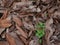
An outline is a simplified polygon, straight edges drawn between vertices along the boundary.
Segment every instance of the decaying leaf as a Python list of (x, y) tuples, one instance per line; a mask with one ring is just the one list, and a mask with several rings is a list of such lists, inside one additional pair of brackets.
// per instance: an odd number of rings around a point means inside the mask
[(51, 24), (53, 24), (53, 19), (51, 17), (46, 23), (46, 30), (50, 31), (49, 32), (49, 34), (47, 35), (48, 32), (46, 32), (47, 37), (46, 41), (47, 39), (47, 45), (50, 45), (50, 39), (53, 34), (53, 33), (55, 30), (56, 29), (52, 29)]
[(27, 38), (27, 35), (17, 24), (16, 27), (20, 33), (23, 37)]
[(0, 28), (0, 34), (6, 29), (4, 28)]
[(23, 42), (25, 45), (28, 45), (28, 42), (24, 37), (20, 36), (19, 37)]
[(8, 42), (2, 41), (0, 41), (0, 45), (9, 45)]
[(6, 28), (7, 27), (11, 26), (12, 24), (10, 23), (12, 22), (6, 19), (3, 20), (0, 20), (0, 27)]
[(21, 19), (20, 20), (17, 16), (13, 15), (13, 20), (18, 26), (22, 26), (23, 25)]
[(30, 45), (40, 45), (38, 42), (38, 40), (31, 40), (29, 44)]
[(14, 10), (18, 10), (22, 8), (20, 7), (27, 6), (28, 6), (32, 4), (32, 1), (27, 1), (29, 2), (24, 1), (22, 2), (16, 2), (13, 4), (13, 8)]
[(3, 19), (7, 18), (8, 14), (8, 10), (3, 10), (2, 14), (3, 12), (3, 14), (1, 18), (2, 19)]
[[(2, 45), (6, 44), (3, 42), (7, 42), (7, 44), (6, 45), (60, 45), (60, 25), (59, 27), (60, 23), (60, 0), (0, 0), (0, 42), (1, 44), (0, 45)], [(43, 31), (44, 29), (45, 33), (45, 34), (43, 38), (40, 38), (37, 37), (37, 40), (35, 36), (36, 36), (35, 34), (36, 30), (35, 32), (36, 28), (36, 24), (40, 22), (41, 22), (45, 24), (46, 25), (42, 27), (44, 27)], [(39, 42), (41, 42), (43, 43), (39, 44)], [(4, 43), (4, 44), (1, 43), (1, 41)], [(41, 29), (43, 28), (39, 28), (39, 30)], [(39, 27), (38, 25), (37, 29)], [(41, 41), (40, 39), (41, 39), (43, 40)], [(41, 34), (39, 34), (37, 34), (39, 35)], [(38, 31), (40, 33), (41, 31), (40, 32)]]
[(24, 27), (29, 30), (34, 30), (34, 26), (31, 24), (26, 23), (28, 22), (23, 21)]
[(16, 45), (15, 39), (10, 35), (11, 34), (6, 33), (6, 38), (9, 44), (10, 45)]

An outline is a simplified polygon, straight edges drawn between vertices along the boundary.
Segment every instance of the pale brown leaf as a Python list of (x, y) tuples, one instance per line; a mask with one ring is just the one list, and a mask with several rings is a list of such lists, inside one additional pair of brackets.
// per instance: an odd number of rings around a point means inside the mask
[(7, 27), (11, 26), (12, 25), (10, 21), (6, 19), (2, 20), (0, 20), (0, 27), (6, 28)]
[(27, 35), (17, 24), (16, 27), (20, 33), (23, 37), (27, 38)]
[(47, 39), (46, 37), (47, 43), (49, 45), (50, 45), (50, 39), (53, 34), (54, 30), (55, 31), (54, 27), (52, 30), (51, 24), (53, 24), (53, 19), (51, 17), (50, 19), (46, 21), (46, 31)]
[(28, 45), (28, 42), (24, 37), (20, 36), (19, 37), (25, 45)]
[(6, 38), (9, 44), (10, 45), (16, 45), (15, 39), (10, 35), (11, 34), (6, 33)]
[(13, 15), (13, 20), (18, 26), (22, 26), (23, 25), (21, 19), (20, 20), (17, 16)]

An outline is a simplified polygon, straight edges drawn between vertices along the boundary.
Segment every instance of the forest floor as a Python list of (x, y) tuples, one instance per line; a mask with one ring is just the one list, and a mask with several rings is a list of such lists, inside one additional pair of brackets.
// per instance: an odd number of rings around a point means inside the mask
[(60, 0), (0, 0), (0, 45), (60, 45)]

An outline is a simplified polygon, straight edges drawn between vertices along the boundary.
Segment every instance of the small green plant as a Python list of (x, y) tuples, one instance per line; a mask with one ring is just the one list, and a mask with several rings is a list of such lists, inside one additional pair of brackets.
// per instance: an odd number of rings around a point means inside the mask
[(42, 37), (43, 37), (45, 33), (44, 28), (45, 30), (45, 24), (41, 22), (39, 22), (36, 26), (36, 35), (39, 39), (39, 42), (42, 43)]

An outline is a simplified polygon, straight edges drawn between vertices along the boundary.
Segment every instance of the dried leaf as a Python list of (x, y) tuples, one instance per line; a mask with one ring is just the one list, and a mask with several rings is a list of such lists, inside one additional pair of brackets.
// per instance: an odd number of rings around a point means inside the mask
[(14, 10), (18, 10), (22, 8), (20, 7), (27, 6), (28, 6), (32, 4), (32, 1), (27, 1), (29, 2), (15, 2), (12, 7), (13, 7)]
[(10, 21), (6, 19), (2, 20), (0, 20), (0, 27), (7, 28), (5, 27), (10, 27), (12, 25)]
[[(53, 34), (53, 32), (56, 30), (52, 29), (53, 28), (49, 25), (53, 24), (53, 19), (51, 18), (46, 22), (46, 37), (47, 35), (46, 39), (47, 37), (46, 41), (47, 39), (47, 44), (50, 45), (50, 39)], [(49, 34), (47, 34), (48, 32), (47, 31), (50, 31)]]
[(29, 30), (34, 30), (34, 26), (31, 24), (29, 24), (24, 21), (23, 20), (24, 27)]
[(5, 7), (7, 7), (11, 6), (11, 4), (15, 1), (13, 0), (6, 0), (5, 3)]
[(8, 10), (4, 10), (3, 14), (4, 15), (0, 18), (3, 19), (7, 18), (8, 14)]
[(0, 34), (6, 29), (4, 28), (0, 28)]
[(16, 27), (20, 33), (23, 37), (27, 38), (27, 35), (17, 24)]
[(20, 20), (17, 16), (13, 15), (13, 20), (18, 26), (22, 26), (23, 25), (21, 19)]
[(16, 40), (16, 44), (19, 45), (24, 45), (24, 43), (19, 39), (20, 40), (14, 39)]
[(2, 41), (0, 41), (0, 45), (9, 45), (8, 42)]
[(6, 38), (9, 44), (10, 45), (16, 45), (15, 39), (10, 35), (11, 34), (6, 33)]
[(31, 40), (29, 44), (30, 45), (40, 45), (38, 42), (38, 40)]
[(24, 38), (25, 37), (19, 36), (21, 40), (22, 40), (25, 45), (28, 45), (28, 41)]
[(30, 31), (28, 37), (30, 37), (31, 36), (33, 31)]

